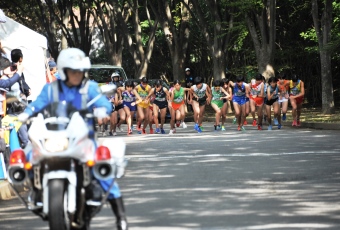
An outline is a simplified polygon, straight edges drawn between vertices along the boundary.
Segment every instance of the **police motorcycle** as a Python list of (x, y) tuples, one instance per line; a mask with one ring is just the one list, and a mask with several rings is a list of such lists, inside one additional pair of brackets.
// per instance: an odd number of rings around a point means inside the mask
[[(17, 195), (25, 207), (49, 223), (49, 227), (53, 230), (70, 229), (89, 229), (91, 220), (100, 210), (102, 206), (106, 201), (110, 189), (104, 194), (94, 177), (101, 180), (123, 177), (126, 164), (125, 155), (125, 144), (122, 140), (117, 138), (105, 141), (96, 149), (96, 144), (90, 137), (95, 125), (89, 125), (94, 118), (92, 112), (76, 110), (71, 104), (61, 101), (49, 105), (34, 117), (30, 118), (31, 124), (28, 132), (31, 142), (24, 150), (17, 148), (11, 153), (8, 171), (9, 180)], [(103, 94), (110, 95), (115, 91), (115, 85), (104, 85), (100, 87)], [(16, 188), (18, 186), (29, 187), (31, 194), (27, 197), (21, 196)], [(101, 94), (88, 103), (88, 107), (100, 98)], [(13, 98), (21, 99), (14, 94)], [(93, 131), (91, 135), (97, 135)], [(111, 189), (114, 183), (112, 179)]]

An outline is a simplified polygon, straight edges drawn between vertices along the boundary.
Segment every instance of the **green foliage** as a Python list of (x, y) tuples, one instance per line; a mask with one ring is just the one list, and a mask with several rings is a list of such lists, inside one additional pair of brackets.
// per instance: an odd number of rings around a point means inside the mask
[[(284, 71), (289, 75), (296, 72), (305, 82), (307, 101), (316, 101), (321, 100), (321, 92), (316, 83), (320, 82), (320, 62), (318, 52), (318, 42), (311, 14), (311, 1), (284, 0), (286, 1), (277, 1), (276, 35), (275, 70), (279, 72)], [(220, 34), (216, 34), (218, 39), (226, 37), (231, 32), (230, 40), (225, 55), (225, 61), (230, 74), (246, 76), (248, 82), (257, 72), (257, 63), (254, 46), (245, 23), (245, 14), (261, 14), (265, 0), (218, 0), (219, 7), (217, 13), (222, 19), (222, 29)], [(213, 69), (212, 58), (205, 37), (201, 34), (202, 29), (200, 23), (194, 23), (198, 15), (188, 15), (190, 34), (185, 66), (188, 66), (194, 70), (194, 74), (206, 77), (211, 76)], [(36, 0), (0, 0), (0, 7), (7, 15), (34, 30), (44, 34), (48, 33), (38, 13), (39, 9)], [(171, 55), (163, 29), (159, 26), (157, 30), (153, 53), (150, 61), (148, 73), (150, 78), (157, 78), (164, 73), (171, 81), (172, 77), (172, 68)], [(335, 91), (340, 87), (340, 71), (338, 63), (340, 63), (340, 0), (333, 0), (333, 15), (332, 40), (325, 48), (332, 50), (332, 71)], [(149, 22), (145, 11), (144, 1), (137, 1), (139, 5), (138, 9), (140, 20), (142, 43), (145, 48), (150, 38), (149, 33), (155, 21)], [(214, 12), (211, 11), (207, 0), (198, 0), (204, 18), (209, 24), (208, 33), (211, 39), (214, 39), (214, 27), (217, 23), (214, 19)], [(173, 1), (167, 0), (170, 5), (171, 14), (179, 37), (184, 36), (179, 34), (182, 21), (182, 11), (183, 3), (179, 0)], [(123, 51), (123, 65), (130, 77), (134, 75), (134, 60), (125, 43)], [(58, 0), (59, 3), (73, 2), (76, 9), (84, 8), (89, 9), (94, 7), (94, 2), (87, 0), (76, 0), (72, 1)], [(109, 60), (104, 49), (97, 51), (97, 55), (91, 59), (93, 63), (103, 63)], [(134, 17), (128, 17), (128, 29), (131, 36), (135, 40), (135, 32), (132, 21)], [(125, 0), (114, 0), (125, 11), (129, 6)], [(229, 13), (235, 17), (233, 27), (229, 29)], [(45, 4), (43, 4), (45, 15), (49, 19), (51, 13)], [(322, 12), (322, 1), (318, 1), (320, 17)], [(96, 0), (112, 4), (113, 0)], [(60, 38), (60, 32), (53, 35), (54, 38)], [(109, 10), (104, 7), (103, 10), (106, 14)], [(151, 13), (151, 18), (155, 20), (155, 15)], [(195, 8), (190, 9), (195, 14)], [(42, 2), (52, 2), (52, 0)], [(55, 27), (59, 29), (60, 25)], [(51, 39), (49, 41), (52, 47)]]

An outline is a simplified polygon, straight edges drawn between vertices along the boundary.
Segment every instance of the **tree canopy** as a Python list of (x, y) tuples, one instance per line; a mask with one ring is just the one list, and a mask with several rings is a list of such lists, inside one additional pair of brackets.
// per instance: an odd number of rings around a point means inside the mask
[[(158, 78), (165, 75), (168, 80), (183, 79), (185, 67), (190, 67), (195, 75), (203, 77), (206, 81), (210, 79), (233, 78), (238, 75), (244, 75), (248, 80), (258, 72), (262, 73), (268, 63), (272, 65), (276, 74), (283, 71), (289, 76), (296, 73), (305, 82), (306, 94), (306, 101), (312, 105), (336, 104), (339, 98), (340, 76), (339, 64), (340, 60), (340, 0), (311, 0), (305, 1), (289, 0), (285, 1), (267, 0), (218, 0), (120, 0), (116, 1), (104, 0), (25, 0), (1, 0), (0, 7), (10, 17), (47, 37), (51, 54), (56, 57), (61, 49), (67, 47), (77, 47), (83, 49), (87, 54), (91, 54), (92, 62), (122, 65), (130, 77), (148, 76), (150, 78)], [(96, 30), (100, 36), (102, 45), (95, 48), (91, 42)], [(328, 73), (322, 66), (329, 62)], [(322, 93), (331, 94), (335, 97), (326, 97)]]

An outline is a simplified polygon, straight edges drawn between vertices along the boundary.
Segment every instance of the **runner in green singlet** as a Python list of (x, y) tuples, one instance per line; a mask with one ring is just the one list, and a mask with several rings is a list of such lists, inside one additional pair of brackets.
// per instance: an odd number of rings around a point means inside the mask
[(230, 94), (222, 87), (221, 86), (221, 81), (219, 80), (215, 80), (213, 84), (214, 85), (211, 90), (212, 94), (212, 98), (211, 105), (212, 107), (215, 111), (215, 122), (214, 127), (215, 131), (216, 131), (221, 129), (220, 122), (221, 114), (221, 110), (224, 104), (223, 101), (223, 99), (228, 99), (230, 98)]

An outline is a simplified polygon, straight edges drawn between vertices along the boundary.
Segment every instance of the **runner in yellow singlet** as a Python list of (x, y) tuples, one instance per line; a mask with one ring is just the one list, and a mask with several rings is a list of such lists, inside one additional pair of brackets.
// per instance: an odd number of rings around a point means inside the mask
[[(145, 130), (147, 126), (149, 123), (150, 112), (151, 112), (149, 108), (150, 104), (150, 102), (148, 98), (147, 97), (151, 88), (151, 87), (148, 83), (148, 79), (145, 77), (143, 77), (140, 84), (135, 87), (135, 89), (140, 97), (141, 97), (143, 101), (137, 105), (138, 120), (137, 123), (137, 130), (139, 134), (146, 134)], [(154, 134), (152, 127), (150, 127), (150, 134)], [(143, 122), (143, 127), (141, 130), (141, 125)]]

